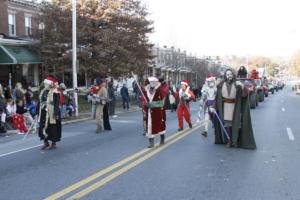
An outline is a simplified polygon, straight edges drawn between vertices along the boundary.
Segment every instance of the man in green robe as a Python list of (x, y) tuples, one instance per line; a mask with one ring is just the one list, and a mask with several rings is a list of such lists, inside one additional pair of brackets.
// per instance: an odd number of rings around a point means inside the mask
[(220, 122), (216, 116), (214, 117), (215, 137), (215, 144), (227, 144), (228, 147), (236, 147), (250, 149), (256, 149), (256, 145), (253, 133), (249, 104), (248, 94), (247, 90), (240, 81), (237, 81), (235, 77), (233, 69), (226, 69), (224, 79), (219, 83), (217, 87), (216, 104), (216, 111), (218, 114), (229, 136), (229, 140), (226, 136), (220, 123)]

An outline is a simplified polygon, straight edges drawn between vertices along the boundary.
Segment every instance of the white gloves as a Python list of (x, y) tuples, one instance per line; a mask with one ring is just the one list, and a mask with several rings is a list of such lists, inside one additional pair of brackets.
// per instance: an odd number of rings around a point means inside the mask
[(216, 111), (214, 107), (209, 107), (209, 111), (212, 113), (214, 113)]

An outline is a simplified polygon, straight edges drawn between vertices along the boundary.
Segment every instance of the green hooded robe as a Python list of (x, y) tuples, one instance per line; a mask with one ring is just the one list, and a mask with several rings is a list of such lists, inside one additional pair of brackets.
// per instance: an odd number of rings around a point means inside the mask
[[(251, 149), (256, 149), (256, 145), (253, 133), (250, 111), (248, 94), (246, 97), (242, 97), (243, 90), (241, 86), (234, 83), (236, 87), (237, 91), (236, 99), (233, 117), (232, 126), (232, 135), (231, 142), (235, 144), (240, 148)], [(223, 81), (217, 86), (216, 105), (216, 110), (224, 125), (223, 114), (223, 106), (224, 106), (222, 94), (222, 87), (225, 82)], [(213, 120), (215, 129), (215, 144), (226, 144), (226, 139), (223, 130), (216, 116), (215, 116)]]

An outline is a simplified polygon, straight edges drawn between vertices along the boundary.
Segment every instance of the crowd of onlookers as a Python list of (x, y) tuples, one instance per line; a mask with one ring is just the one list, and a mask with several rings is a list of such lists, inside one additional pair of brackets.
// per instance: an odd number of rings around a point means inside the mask
[[(30, 86), (23, 87), (21, 83), (18, 82), (12, 90), (8, 87), (3, 87), (0, 83), (0, 133), (4, 133), (10, 129), (16, 129), (20, 135), (29, 132), (28, 128), (36, 129), (36, 126), (31, 126), (35, 121), (36, 117), (38, 113), (38, 99), (39, 93), (38, 89), (34, 92)], [(74, 102), (73, 95), (68, 92), (67, 91), (65, 86), (62, 82), (60, 85), (57, 85), (57, 89), (61, 92), (62, 96), (60, 102), (61, 115), (62, 119), (72, 116), (75, 111), (76, 106)]]
[(16, 83), (15, 88), (11, 90), (9, 87), (3, 87), (0, 83), (0, 112), (1, 118), (0, 129), (0, 133), (5, 133), (7, 128), (12, 128), (17, 129), (21, 133), (25, 133), (28, 131), (26, 123), (33, 123), (34, 119), (36, 115), (36, 103), (33, 98), (33, 93), (30, 87), (23, 88), (21, 83)]

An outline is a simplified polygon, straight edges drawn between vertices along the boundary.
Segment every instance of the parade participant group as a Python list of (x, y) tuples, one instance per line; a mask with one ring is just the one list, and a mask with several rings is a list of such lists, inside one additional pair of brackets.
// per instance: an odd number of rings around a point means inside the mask
[[(209, 125), (211, 123), (214, 130), (215, 144), (224, 144), (228, 147), (251, 149), (256, 149), (251, 120), (247, 89), (241, 82), (236, 79), (235, 71), (227, 68), (222, 79), (218, 79), (212, 75), (208, 75), (202, 88), (200, 102), (199, 117), (204, 123), (204, 130), (202, 134), (205, 138), (208, 137)], [(166, 100), (171, 95), (177, 100), (178, 104), (177, 114), (178, 120), (178, 131), (184, 131), (184, 119), (189, 128), (193, 128), (190, 106), (190, 101), (196, 101), (196, 97), (190, 88), (189, 82), (185, 80), (180, 81), (180, 89), (176, 90), (162, 79), (153, 76), (147, 78), (142, 85), (137, 84), (141, 98), (144, 130), (149, 142), (148, 148), (153, 148), (155, 144), (154, 140), (156, 136), (160, 136), (160, 145), (165, 145), (165, 138), (167, 122), (166, 107)], [(39, 131), (39, 136), (44, 144), (42, 149), (55, 149), (57, 144), (61, 140), (62, 130), (61, 122), (60, 103), (62, 94), (58, 87), (58, 82), (53, 77), (49, 76), (44, 81), (43, 88), (40, 93), (37, 111), (37, 116)], [(97, 78), (94, 85), (91, 89), (91, 95), (88, 100), (92, 101), (96, 125), (96, 133), (100, 133), (106, 130), (112, 130), (109, 121), (107, 104), (109, 103), (108, 91), (104, 80)]]

